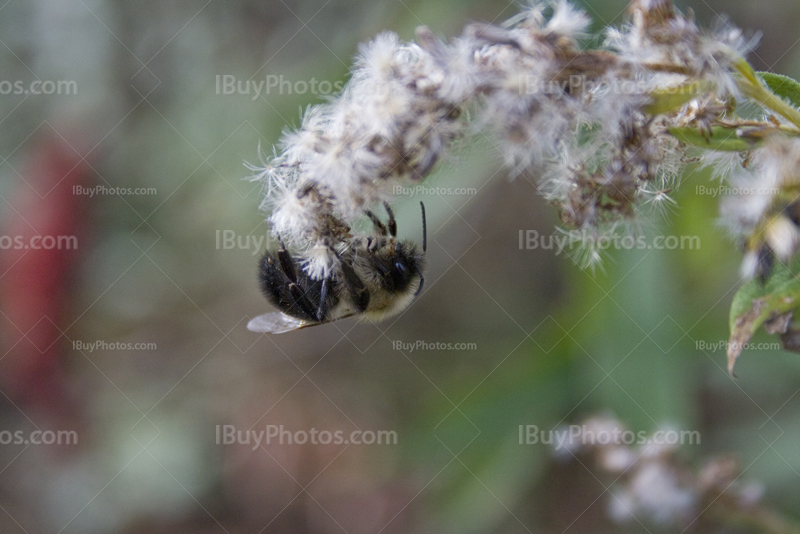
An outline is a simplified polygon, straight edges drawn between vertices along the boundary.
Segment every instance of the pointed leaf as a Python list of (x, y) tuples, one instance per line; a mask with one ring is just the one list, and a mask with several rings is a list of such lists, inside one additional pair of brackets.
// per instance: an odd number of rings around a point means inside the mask
[[(776, 267), (766, 283), (758, 279), (752, 279), (741, 287), (734, 298), (731, 308), (730, 321), (731, 335), (727, 352), (728, 360), (728, 370), (732, 375), (735, 363), (746, 345), (758, 329), (767, 322), (776, 320), (800, 308), (800, 264), (796, 258), (790, 267), (782, 264)], [(774, 325), (769, 330), (776, 331)]]
[(790, 103), (794, 106), (800, 108), (800, 83), (793, 79), (787, 76), (768, 72), (759, 72), (758, 75), (770, 89), (774, 93)]
[(689, 145), (711, 150), (734, 152), (741, 152), (750, 150), (756, 146), (756, 143), (738, 137), (736, 130), (719, 127), (714, 127), (710, 136), (704, 136), (696, 127), (675, 127), (669, 128), (669, 132), (675, 137), (682, 142)]
[(682, 85), (665, 87), (655, 91), (650, 94), (650, 101), (643, 108), (644, 112), (651, 115), (657, 115), (674, 111), (678, 111), (681, 107), (695, 98), (710, 91), (712, 87), (710, 83), (693, 81)]

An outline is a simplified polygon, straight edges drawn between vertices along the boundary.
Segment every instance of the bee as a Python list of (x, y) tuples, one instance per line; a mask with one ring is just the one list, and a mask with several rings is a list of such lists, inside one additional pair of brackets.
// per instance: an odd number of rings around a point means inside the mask
[(277, 334), (357, 316), (379, 321), (398, 314), (407, 308), (423, 288), (424, 280), (423, 271), (427, 240), (425, 206), (420, 202), (422, 211), (423, 241), (421, 253), (414, 242), (396, 240), (397, 226), (394, 215), (388, 204), (384, 204), (389, 220), (385, 225), (373, 212), (365, 212), (373, 224), (377, 235), (364, 237), (351, 236), (339, 250), (332, 246), (328, 247), (336, 259), (336, 264), (329, 276), (319, 280), (311, 278), (303, 269), (297, 269), (297, 263), (279, 238), (280, 248), (276, 253), (267, 251), (260, 261), (259, 280), (262, 291), (268, 301), (281, 311), (258, 316), (247, 323), (250, 331)]
[(745, 256), (742, 272), (748, 276), (756, 276), (762, 284), (766, 284), (776, 266), (781, 265), (788, 266), (791, 259), (797, 252), (800, 247), (800, 200), (789, 201), (780, 199), (761, 217), (760, 222), (744, 242)]

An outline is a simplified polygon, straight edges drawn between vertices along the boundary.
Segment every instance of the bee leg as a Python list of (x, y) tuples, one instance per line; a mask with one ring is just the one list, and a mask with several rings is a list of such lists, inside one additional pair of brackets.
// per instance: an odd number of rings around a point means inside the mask
[(386, 227), (379, 219), (374, 213), (369, 210), (366, 210), (365, 213), (370, 219), (378, 232), (382, 236), (387, 236), (387, 231)]
[(332, 247), (331, 250), (337, 258), (343, 275), (343, 284), (354, 304), (357, 312), (362, 313), (367, 309), (370, 299), (370, 295), (369, 291), (353, 268), (347, 262), (343, 261), (337, 252)]
[(325, 294), (321, 300), (317, 308), (303, 290), (298, 283), (297, 272), (292, 258), (283, 241), (278, 237), (281, 247), (278, 251), (278, 259), (280, 264), (281, 270), (288, 280), (288, 287), (289, 293), (295, 305), (304, 314), (311, 318), (315, 318), (321, 322), (327, 312), (324, 305), (327, 294), (327, 278), (323, 284), (323, 289)]
[[(374, 257), (374, 255), (377, 250), (379, 243), (371, 237), (367, 237), (367, 245), (366, 249), (369, 254)], [(375, 268), (380, 271), (382, 276), (386, 276), (388, 273), (387, 269), (383, 266), (381, 262), (378, 261), (374, 263)]]
[(424, 203), (420, 202), (421, 207), (422, 219), (423, 243), (422, 247), (424, 253), (427, 249), (427, 230), (426, 215)]
[(367, 246), (366, 248), (369, 253), (372, 254), (377, 250), (379, 243), (378, 241), (374, 239), (371, 236), (367, 238)]
[(329, 279), (325, 278), (322, 282), (319, 305), (317, 309), (316, 315), (318, 322), (323, 322), (327, 315), (328, 311), (327, 300), (329, 289)]
[(420, 277), (420, 282), (418, 287), (415, 293), (415, 296), (418, 296), (421, 292), (423, 288), (424, 282), (424, 277), (421, 271), (418, 271), (419, 279)]
[(300, 287), (299, 285), (290, 282), (288, 286), (290, 294), (296, 306), (306, 315), (313, 318), (317, 318), (317, 313), (314, 312), (314, 306)]
[(354, 303), (358, 312), (363, 312), (367, 309), (370, 299), (370, 295), (369, 291), (350, 265), (342, 262), (342, 271), (344, 275), (344, 284)]
[(314, 311), (316, 307), (305, 292), (300, 284), (291, 280), (281, 267), (281, 261), (268, 253), (262, 258), (259, 274), (259, 278), (262, 291), (270, 302), (284, 312), (308, 322), (316, 322), (316, 315)]
[(384, 202), (384, 206), (387, 212), (389, 218), (387, 226), (388, 227), (389, 235), (392, 237), (396, 237), (397, 233), (397, 225), (394, 214), (390, 206), (387, 202)]
[(278, 251), (278, 259), (282, 270), (289, 280), (295, 284), (297, 281), (297, 275), (292, 258), (280, 236), (278, 238), (281, 247)]

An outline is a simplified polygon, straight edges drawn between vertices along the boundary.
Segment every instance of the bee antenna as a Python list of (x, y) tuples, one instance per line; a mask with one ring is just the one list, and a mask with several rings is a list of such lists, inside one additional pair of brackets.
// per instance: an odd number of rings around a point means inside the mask
[(420, 202), (422, 215), (423, 240), (423, 252), (426, 252), (427, 246), (427, 237), (426, 216), (425, 207), (423, 202)]

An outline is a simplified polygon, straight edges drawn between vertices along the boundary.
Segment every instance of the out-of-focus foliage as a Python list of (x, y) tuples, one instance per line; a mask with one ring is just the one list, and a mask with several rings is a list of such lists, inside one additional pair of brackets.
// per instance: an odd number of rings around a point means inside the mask
[[(85, 199), (84, 226), (64, 318), (51, 318), (61, 331), (56, 361), (65, 393), (60, 405), (20, 402), (0, 386), (0, 431), (76, 429), (78, 446), (0, 445), (0, 532), (171, 532), (426, 532), (652, 532), (650, 525), (615, 525), (607, 519), (606, 481), (578, 463), (559, 463), (548, 446), (519, 444), (520, 424), (547, 430), (608, 410), (637, 431), (673, 426), (701, 431), (702, 443), (685, 448), (690, 459), (731, 452), (741, 457), (745, 478), (763, 482), (768, 500), (795, 516), (800, 467), (800, 358), (778, 350), (757, 350), (738, 364), (736, 382), (727, 373), (728, 310), (737, 287), (739, 256), (715, 220), (719, 198), (697, 190), (714, 184), (703, 174), (687, 175), (677, 194), (681, 210), (643, 225), (646, 236), (698, 236), (699, 249), (610, 251), (605, 272), (585, 272), (553, 247), (520, 248), (520, 231), (549, 237), (558, 221), (526, 177), (508, 180), (496, 149), (484, 138), (442, 163), (426, 186), (440, 190), (409, 198), (397, 212), (401, 237), (419, 240), (418, 201), (425, 200), (428, 216), (427, 290), (398, 320), (374, 326), (349, 320), (274, 338), (246, 331), (247, 319), (267, 310), (255, 279), (257, 256), (267, 243), (259, 192), (242, 164), (276, 141), (284, 127), (298, 125), (300, 110), (321, 97), (295, 91), (297, 81), (343, 81), (358, 43), (387, 28), (408, 39), (423, 22), (438, 34), (453, 35), (469, 20), (504, 20), (517, 8), (502, 1), (185, 1), (12, 0), (0, 9), (2, 80), (76, 80), (78, 95), (0, 95), (1, 213), (4, 222), (38, 217), (16, 209), (42, 142), (67, 143), (89, 165), (87, 185), (155, 189), (155, 194), (100, 194)], [(714, 11), (729, 13), (738, 26), (766, 32), (755, 66), (798, 77), (798, 4), (782, 0), (693, 2), (699, 19), (710, 23)], [(217, 445), (218, 424), (259, 431), (268, 428), (397, 431), (398, 445), (274, 445)], [(218, 75), (256, 82), (284, 78), (293, 93), (217, 95)], [(621, 18), (626, 2), (583, 1), (599, 28)], [(2, 355), (18, 349), (27, 332), (14, 328), (1, 305)], [(395, 350), (396, 343), (474, 343), (475, 350)], [(148, 350), (116, 350), (110, 344), (156, 344)], [(245, 246), (225, 250), (225, 235), (236, 235)], [(475, 188), (474, 194), (447, 194), (460, 187)], [(77, 344), (103, 342), (96, 350)], [(753, 343), (771, 342), (763, 333)]]

